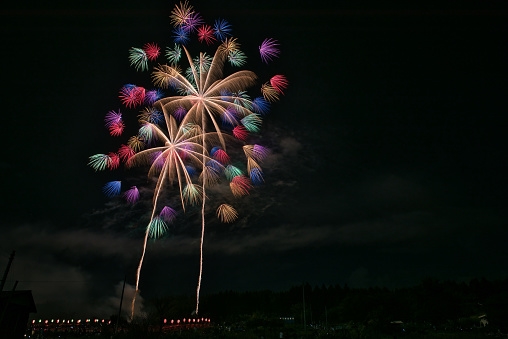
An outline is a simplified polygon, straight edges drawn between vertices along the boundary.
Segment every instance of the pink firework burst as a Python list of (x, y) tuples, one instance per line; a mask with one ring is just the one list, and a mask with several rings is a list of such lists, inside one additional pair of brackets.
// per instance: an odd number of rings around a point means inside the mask
[(263, 146), (255, 144), (253, 147), (252, 157), (258, 161), (261, 161), (265, 159), (270, 153), (269, 149)]
[(124, 131), (125, 125), (122, 120), (111, 124), (108, 128), (111, 136), (118, 136), (122, 135), (123, 131)]
[(145, 102), (149, 105), (151, 105), (158, 100), (163, 96), (163, 92), (159, 90), (150, 90), (145, 92)]
[(179, 121), (180, 121), (184, 118), (187, 113), (187, 111), (184, 107), (180, 106), (173, 112), (175, 118)]
[(186, 31), (191, 32), (195, 31), (198, 25), (199, 26), (200, 25), (204, 22), (199, 13), (195, 12), (190, 12), (187, 16), (182, 26)]
[(105, 119), (105, 123), (106, 127), (109, 127), (111, 124), (121, 122), (122, 120), (122, 115), (120, 111), (120, 109), (118, 112), (114, 111), (109, 111), (106, 115), (104, 121)]
[(132, 91), (132, 96), (134, 97), (136, 101), (136, 105), (141, 105), (144, 103), (145, 99), (145, 95), (146, 93), (145, 88), (136, 86)]
[(113, 152), (112, 152), (108, 154), (109, 159), (108, 160), (107, 165), (110, 170), (113, 170), (119, 167), (120, 163), (120, 160), (119, 155)]
[(247, 158), (251, 158), (257, 161), (263, 161), (270, 153), (269, 149), (263, 146), (256, 144), (252, 145), (244, 145), (243, 148), (244, 152), (247, 157)]
[(131, 188), (124, 193), (124, 197), (128, 203), (132, 204), (136, 203), (139, 199), (139, 191), (137, 187), (136, 186), (132, 186)]
[(177, 214), (176, 210), (168, 206), (164, 206), (159, 215), (165, 222), (172, 222), (176, 218)]
[(124, 144), (119, 147), (118, 154), (120, 158), (123, 162), (128, 162), (135, 154), (135, 153), (134, 149), (127, 145)]
[(214, 32), (212, 27), (208, 25), (203, 25), (198, 28), (197, 33), (199, 42), (206, 42), (207, 46), (213, 44), (216, 40), (213, 32)]
[(149, 60), (153, 61), (157, 59), (159, 57), (160, 53), (160, 48), (157, 44), (153, 43), (146, 43), (143, 47), (143, 49), (145, 52), (148, 59)]
[(219, 162), (223, 165), (225, 165), (229, 163), (230, 162), (230, 158), (228, 154), (223, 150), (222, 149), (218, 149), (213, 155), (214, 160), (218, 161)]
[(248, 195), (249, 191), (252, 187), (250, 180), (245, 176), (241, 175), (239, 176), (235, 176), (230, 183), (230, 187), (232, 192), (236, 197)]
[(276, 40), (271, 38), (266, 38), (259, 47), (259, 50), (261, 58), (263, 62), (267, 63), (273, 59), (271, 58), (277, 57), (280, 53), (280, 51), (277, 46), (279, 45)]
[(246, 140), (248, 136), (248, 132), (245, 127), (241, 126), (237, 126), (233, 128), (232, 132), (235, 138), (244, 141)]
[(137, 86), (128, 84), (122, 87), (120, 91), (119, 97), (122, 102), (126, 107), (130, 108), (138, 106), (144, 103), (145, 99), (145, 88)]
[(273, 88), (280, 93), (283, 94), (283, 90), (285, 90), (288, 86), (288, 82), (285, 76), (283, 75), (275, 75), (270, 79), (270, 83)]

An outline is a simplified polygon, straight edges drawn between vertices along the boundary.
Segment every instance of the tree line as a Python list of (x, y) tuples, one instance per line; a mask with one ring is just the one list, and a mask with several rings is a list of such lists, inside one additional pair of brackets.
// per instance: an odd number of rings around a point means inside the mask
[[(418, 286), (393, 289), (383, 287), (361, 288), (351, 288), (346, 284), (312, 286), (308, 283), (292, 287), (285, 291), (274, 291), (266, 290), (241, 292), (235, 291), (226, 291), (202, 296), (200, 316), (210, 317), (217, 323), (257, 322), (264, 325), (279, 324), (283, 321), (310, 326), (332, 327), (348, 323), (378, 324), (384, 326), (393, 322), (401, 322), (407, 325), (414, 324), (435, 329), (465, 330), (480, 326), (480, 318), (487, 318), (491, 328), (496, 328), (504, 333), (508, 333), (508, 279), (492, 281), (485, 279), (474, 279), (468, 282), (441, 281), (433, 278), (424, 279)], [(158, 318), (176, 318), (189, 316), (193, 301), (193, 296), (169, 296), (148, 300), (146, 306), (149, 313)]]

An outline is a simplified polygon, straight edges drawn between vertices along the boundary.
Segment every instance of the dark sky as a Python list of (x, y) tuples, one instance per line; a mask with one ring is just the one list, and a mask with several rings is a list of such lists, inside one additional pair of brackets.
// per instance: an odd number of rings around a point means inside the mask
[[(416, 285), (426, 277), (464, 281), (484, 277), (490, 279), (507, 278), (507, 182), (506, 139), (508, 35), (508, 12), (499, 1), (480, 6), (464, 1), (461, 6), (374, 5), (370, 2), (336, 2), (332, 7), (306, 0), (297, 5), (282, 1), (190, 1), (209, 24), (217, 18), (227, 18), (249, 59), (245, 68), (254, 70), (264, 82), (272, 74), (286, 74), (291, 86), (265, 119), (259, 140), (273, 150), (265, 168), (265, 183), (234, 203), (241, 216), (232, 226), (215, 222), (211, 210), (205, 241), (203, 294), (226, 290), (285, 289), (308, 281), (312, 285), (347, 284), (352, 287), (386, 286), (392, 288)], [(125, 274), (131, 292), (151, 202), (149, 196), (134, 207), (102, 197), (101, 186), (115, 175), (95, 172), (87, 164), (89, 155), (114, 151), (120, 142), (111, 138), (102, 124), (105, 113), (122, 107), (117, 96), (119, 88), (129, 82), (150, 87), (150, 75), (129, 67), (128, 50), (153, 41), (164, 47), (172, 44), (169, 15), (174, 2), (147, 1), (90, 2), (85, 5), (50, 6), (45, 3), (0, 10), (2, 77), (3, 148), (0, 160), (2, 199), (0, 222), (0, 266), (2, 273), (12, 250), (17, 252), (5, 288), (32, 289), (40, 316), (113, 314), (118, 304), (119, 290)], [(195, 293), (198, 271), (200, 225), (192, 209), (172, 224), (168, 237), (149, 244), (140, 284), (143, 298), (177, 293)], [(281, 57), (264, 66), (255, 51), (267, 36), (280, 41)], [(133, 171), (120, 174), (147, 183), (145, 173)]]

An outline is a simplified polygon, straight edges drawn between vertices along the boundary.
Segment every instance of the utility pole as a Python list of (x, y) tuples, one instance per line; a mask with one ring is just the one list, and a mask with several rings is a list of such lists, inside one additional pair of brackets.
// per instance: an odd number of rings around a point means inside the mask
[(327, 312), (327, 308), (325, 305), (325, 326), (327, 330), (328, 328), (328, 321)]
[(117, 334), (118, 326), (121, 315), (121, 311), (122, 307), (124, 293), (126, 282), (126, 274), (124, 277), (123, 287), (122, 290), (120, 303), (119, 308), (117, 321), (115, 327), (115, 332), (114, 330), (115, 335)]
[(2, 279), (0, 283), (0, 292), (2, 291), (6, 281), (8, 273), (10, 269), (10, 267), (14, 258), (15, 252), (16, 251), (12, 251), (11, 255), (10, 255), (8, 263), (3, 275)]
[(306, 331), (306, 319), (305, 302), (305, 285), (304, 283), (302, 288), (303, 302), (303, 317), (304, 327), (304, 331)]

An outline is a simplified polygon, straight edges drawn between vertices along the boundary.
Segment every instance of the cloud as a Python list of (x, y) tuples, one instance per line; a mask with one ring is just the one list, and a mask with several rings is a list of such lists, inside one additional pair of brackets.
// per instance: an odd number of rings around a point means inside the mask
[(282, 134), (283, 132), (279, 131), (279, 139), (271, 141), (274, 143), (274, 148), (268, 157), (263, 162), (263, 167), (271, 172), (273, 171), (279, 174), (288, 173), (295, 169), (294, 165), (297, 160), (302, 159), (300, 153), (303, 148), (301, 143), (296, 138)]
[[(77, 229), (68, 229), (60, 230), (47, 224), (26, 224), (10, 228), (0, 240), (0, 248), (12, 248), (16, 250), (5, 288), (7, 290), (12, 289), (17, 281), (16, 290), (32, 290), (38, 311), (36, 316), (55, 317), (99, 316), (107, 317), (114, 313), (114, 298), (118, 296), (118, 287), (114, 279), (119, 275), (118, 267), (111, 268), (116, 265), (125, 267), (138, 260), (142, 242), (138, 239), (132, 239), (101, 230)], [(126, 285), (125, 299), (133, 294), (133, 286)], [(139, 299), (141, 308), (143, 299), (140, 295)], [(133, 252), (133, 248), (139, 249)]]
[(268, 225), (262, 228), (245, 231), (237, 231), (223, 236), (209, 235), (207, 239), (207, 252), (222, 253), (229, 255), (244, 254), (255, 251), (266, 252), (280, 252), (292, 250), (307, 250), (311, 248), (322, 246), (344, 246), (376, 244), (395, 244), (425, 236), (429, 231), (426, 222), (427, 217), (424, 213), (415, 212), (406, 214), (395, 215), (389, 220), (363, 220), (342, 225), (328, 224), (291, 224), (285, 223)]
[(301, 143), (294, 138), (292, 137), (283, 137), (280, 141), (280, 146), (282, 150), (282, 154), (288, 156), (297, 156), (299, 151), (303, 148), (302, 147)]
[(133, 247), (136, 242), (135, 240), (120, 236), (116, 233), (102, 230), (78, 229), (58, 229), (48, 225), (34, 224), (26, 224), (21, 226), (17, 226), (10, 231), (5, 233), (3, 239), (4, 246), (14, 246), (27, 254), (44, 253), (51, 255), (64, 252), (68, 259), (75, 255), (82, 256), (118, 256), (129, 261), (133, 257), (133, 253), (125, 250)]

